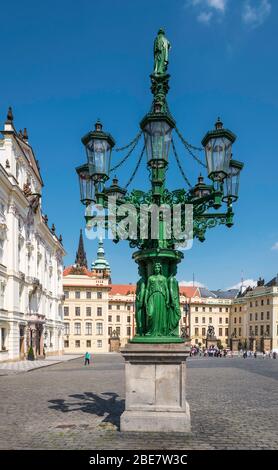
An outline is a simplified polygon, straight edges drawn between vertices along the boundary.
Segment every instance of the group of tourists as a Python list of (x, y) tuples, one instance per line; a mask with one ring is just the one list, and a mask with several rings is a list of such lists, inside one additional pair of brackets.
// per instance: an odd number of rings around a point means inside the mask
[(245, 351), (240, 350), (239, 355), (246, 359), (247, 358), (253, 357), (257, 359), (258, 355), (264, 358), (267, 358), (272, 359), (270, 358), (276, 359), (277, 357), (277, 352), (275, 351), (265, 351), (263, 350), (262, 352), (247, 350), (243, 350)]
[(211, 346), (208, 348), (201, 348), (196, 346), (192, 346), (190, 352), (190, 356), (210, 357), (226, 357), (228, 353), (229, 352), (225, 349), (220, 349), (216, 346)]
[(247, 350), (240, 349), (238, 352), (232, 351), (229, 349), (221, 349), (216, 346), (211, 346), (208, 348), (203, 348), (196, 346), (192, 346), (190, 352), (190, 356), (209, 357), (233, 357), (233, 356), (237, 357), (241, 357), (245, 359), (248, 358), (255, 358), (260, 357), (277, 359), (277, 353), (275, 350), (271, 351), (262, 351), (262, 352)]

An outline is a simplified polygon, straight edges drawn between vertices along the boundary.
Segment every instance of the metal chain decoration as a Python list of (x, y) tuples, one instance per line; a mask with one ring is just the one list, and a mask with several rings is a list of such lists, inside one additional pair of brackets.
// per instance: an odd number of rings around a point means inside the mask
[(177, 164), (182, 175), (185, 181), (189, 187), (193, 187), (192, 186), (185, 174), (183, 170), (177, 153), (175, 145), (173, 139), (171, 139), (172, 149), (173, 147), (173, 152), (177, 162)]
[(131, 146), (132, 146), (135, 141), (139, 140), (139, 138), (140, 138), (142, 134), (142, 130), (140, 130), (133, 140), (128, 144), (122, 147), (115, 148), (114, 151), (118, 152), (121, 151), (125, 150)]
[(205, 164), (193, 153), (191, 149), (198, 151), (203, 151), (203, 149), (201, 148), (195, 147), (188, 143), (184, 138), (176, 126), (175, 125), (175, 130), (178, 136), (184, 145), (186, 149), (193, 158), (201, 165), (206, 168), (206, 164)]
[(142, 134), (142, 132), (141, 132), (137, 135), (136, 139), (133, 140), (133, 143), (131, 148), (125, 157), (116, 165), (110, 170), (111, 173), (117, 169), (126, 162), (129, 157), (132, 153), (136, 146)]
[(130, 178), (125, 186), (126, 189), (130, 184), (134, 178), (137, 171), (139, 167), (142, 160), (145, 149), (145, 143), (142, 149), (141, 153), (135, 168)]

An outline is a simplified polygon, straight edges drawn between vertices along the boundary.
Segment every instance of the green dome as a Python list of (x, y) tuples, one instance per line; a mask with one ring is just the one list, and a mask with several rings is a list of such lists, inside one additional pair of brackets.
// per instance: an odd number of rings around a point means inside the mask
[(110, 266), (108, 262), (105, 258), (105, 252), (103, 246), (103, 242), (100, 238), (98, 245), (97, 255), (97, 259), (92, 263), (92, 270), (94, 269), (98, 269), (102, 270), (106, 269), (110, 270)]

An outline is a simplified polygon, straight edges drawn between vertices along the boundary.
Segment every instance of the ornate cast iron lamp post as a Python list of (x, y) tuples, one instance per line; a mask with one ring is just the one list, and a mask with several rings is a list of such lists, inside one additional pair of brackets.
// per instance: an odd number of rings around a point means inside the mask
[[(129, 149), (127, 155), (111, 169), (110, 166), (112, 150), (115, 145), (113, 137), (104, 131), (99, 120), (95, 125), (95, 129), (84, 136), (82, 141), (86, 148), (87, 162), (76, 169), (80, 182), (81, 202), (89, 208), (92, 203), (108, 208), (109, 196), (113, 196), (118, 207), (128, 203), (135, 207), (139, 221), (142, 219), (141, 207), (169, 205), (172, 212), (175, 205), (185, 208), (191, 205), (193, 212), (193, 230), (192, 237), (204, 242), (207, 229), (223, 224), (230, 228), (233, 224), (233, 212), (232, 203), (238, 199), (239, 177), (243, 164), (232, 159), (232, 146), (237, 137), (229, 130), (224, 128), (219, 117), (214, 129), (206, 134), (202, 141), (206, 157), (206, 165), (195, 155), (195, 151), (202, 150), (190, 145), (181, 134), (169, 110), (166, 98), (169, 89), (168, 56), (170, 45), (161, 29), (154, 43), (154, 70), (151, 76), (151, 89), (153, 96), (152, 107), (140, 123), (140, 131), (130, 144), (116, 151)], [(137, 284), (136, 299), (136, 318), (137, 330), (132, 342), (143, 343), (176, 343), (185, 341), (179, 336), (180, 309), (178, 284), (175, 278), (178, 263), (183, 259), (183, 253), (176, 248), (181, 243), (181, 239), (176, 237), (172, 225), (170, 236), (165, 236), (165, 220), (159, 215), (158, 230), (158, 237), (152, 238), (149, 230), (143, 237), (139, 226), (136, 234), (127, 238), (132, 248), (138, 248), (132, 257), (138, 263), (140, 278)], [(204, 184), (204, 179), (201, 174), (195, 187), (191, 186), (183, 170), (173, 138), (174, 129), (186, 149), (197, 162), (207, 169), (209, 184)], [(131, 155), (143, 134), (144, 144), (134, 171), (125, 188), (120, 187), (115, 177), (110, 187), (105, 186), (111, 172), (119, 168)], [(189, 189), (182, 188), (171, 192), (165, 187), (171, 147), (183, 177)], [(131, 182), (141, 162), (145, 151), (147, 156), (147, 168), (150, 175), (151, 187), (150, 191), (134, 190), (128, 193), (127, 188)], [(86, 220), (89, 224), (94, 218), (87, 210)], [(186, 215), (181, 216), (181, 226), (186, 226)], [(219, 212), (222, 203), (226, 204), (226, 211)], [(122, 220), (123, 216), (116, 216), (116, 225)], [(119, 241), (119, 237), (115, 234), (115, 242)], [(110, 227), (108, 218), (105, 227)]]

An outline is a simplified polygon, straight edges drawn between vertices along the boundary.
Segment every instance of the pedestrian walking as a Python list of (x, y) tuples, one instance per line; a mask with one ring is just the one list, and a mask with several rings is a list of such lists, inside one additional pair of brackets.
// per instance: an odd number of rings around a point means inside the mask
[(89, 352), (86, 352), (84, 357), (85, 361), (84, 364), (86, 367), (87, 363), (88, 365), (90, 364), (90, 360), (91, 356)]

